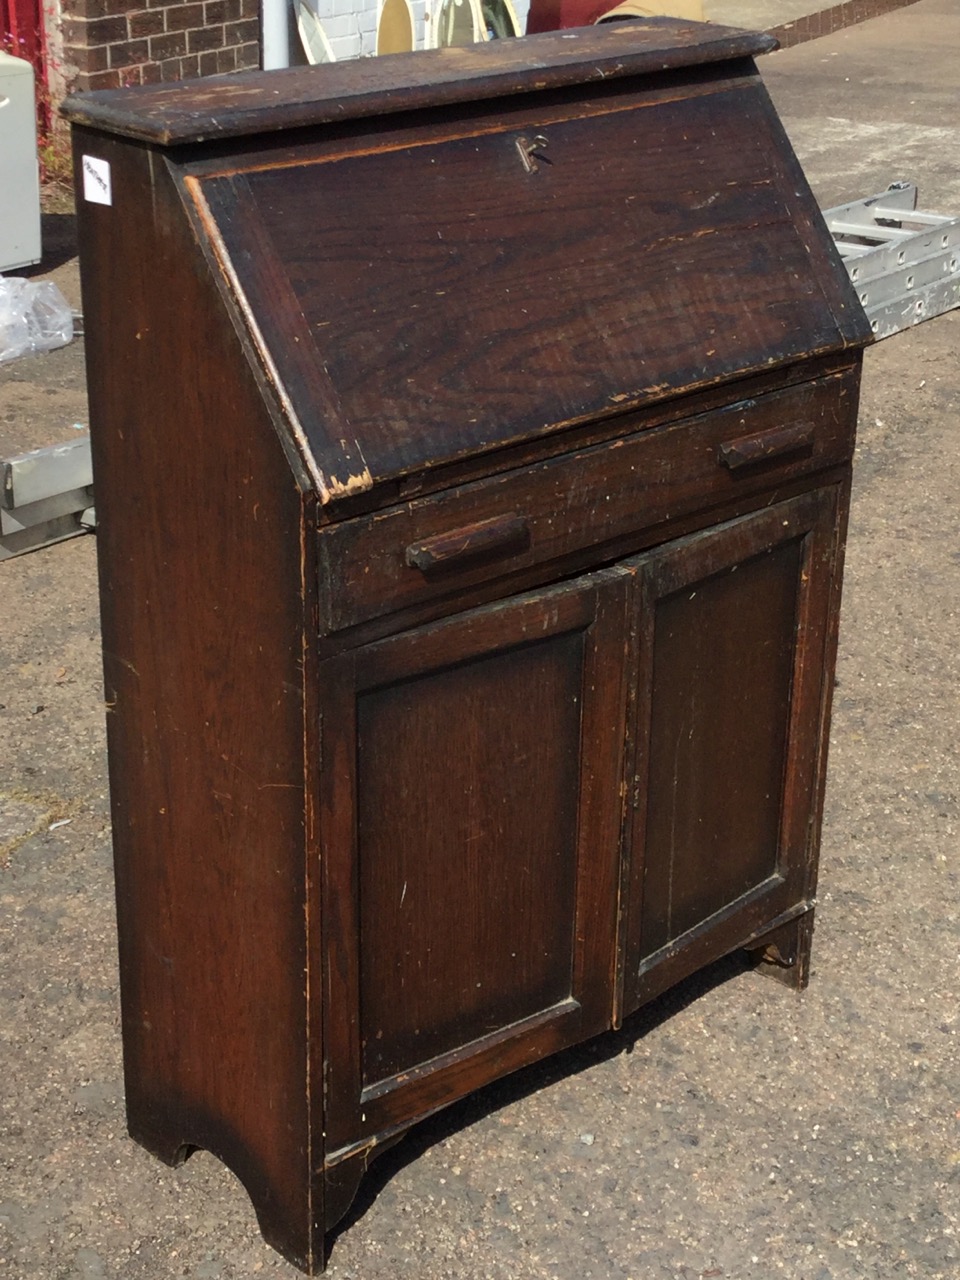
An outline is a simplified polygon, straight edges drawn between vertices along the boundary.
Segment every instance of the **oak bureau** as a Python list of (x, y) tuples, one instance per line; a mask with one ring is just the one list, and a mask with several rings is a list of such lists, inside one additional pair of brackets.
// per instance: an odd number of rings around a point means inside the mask
[(309, 1274), (324, 1269), (324, 1233), (346, 1212), (370, 1157), (421, 1118), (496, 1077), (612, 1027), (671, 984), (726, 953), (747, 947), (800, 987), (807, 978), (844, 538), (865, 320), (752, 60), (773, 41), (723, 27), (652, 19), (442, 51), (73, 97), (66, 106), (74, 128), (99, 544), (128, 1116), (132, 1136), (169, 1163), (200, 1145), (226, 1161), (250, 1191), (266, 1239)]

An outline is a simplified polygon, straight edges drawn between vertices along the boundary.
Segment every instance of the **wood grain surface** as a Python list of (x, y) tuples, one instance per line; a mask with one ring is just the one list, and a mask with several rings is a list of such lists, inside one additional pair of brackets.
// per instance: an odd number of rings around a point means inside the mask
[[(779, 167), (771, 108), (758, 79), (746, 77), (732, 87), (708, 83), (534, 109), (503, 124), (450, 137), (450, 127), (406, 130), (357, 155), (336, 147), (294, 164), (265, 157), (249, 173), (201, 178), (201, 186), (221, 225), (224, 251), (254, 311), (268, 301), (296, 327), (294, 342), (281, 329), (263, 339), (291, 397), (329, 503), (373, 489), (384, 482), (736, 377), (794, 363), (805, 355), (843, 350), (853, 339), (833, 271), (810, 271), (821, 229), (813, 226), (812, 199)], [(526, 173), (516, 143), (533, 135), (546, 139), (536, 173)]]
[(777, 47), (767, 35), (701, 23), (652, 18), (627, 23), (385, 57), (268, 72), (241, 72), (231, 76), (77, 95), (66, 100), (61, 110), (69, 121), (152, 142), (170, 145), (282, 131), (429, 107), (444, 107), (591, 82), (600, 82), (750, 57)]
[(266, 1238), (310, 1275), (324, 1269), (325, 1232), (346, 1213), (370, 1160), (419, 1120), (502, 1075), (601, 1032), (687, 973), (740, 946), (801, 987), (809, 964), (842, 556), (865, 321), (749, 57), (767, 42), (721, 29), (655, 21), (403, 59), (74, 100), (75, 151), (110, 166), (111, 204), (82, 201), (79, 212), (99, 545), (128, 1118), (132, 1135), (169, 1163), (201, 1145), (223, 1158), (248, 1188)]
[[(93, 457), (99, 521), (98, 550), (122, 991), (126, 1105), (131, 1134), (171, 1164), (199, 1145), (223, 1158), (249, 1189), (265, 1236), (301, 1265), (312, 1265), (311, 1119), (308, 1101), (305, 901), (307, 871), (304, 732), (303, 639), (312, 586), (303, 579), (301, 494), (239, 343), (181, 212), (175, 187), (144, 153), (98, 137), (124, 207), (86, 206), (80, 225)], [(144, 253), (144, 231), (155, 217), (167, 228)]]

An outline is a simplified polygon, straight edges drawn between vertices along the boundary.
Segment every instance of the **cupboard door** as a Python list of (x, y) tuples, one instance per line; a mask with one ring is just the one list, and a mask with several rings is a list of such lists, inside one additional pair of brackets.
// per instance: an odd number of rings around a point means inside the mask
[(837, 604), (838, 586), (834, 569), (846, 495), (827, 487), (679, 541), (635, 562), (637, 574), (637, 743), (634, 779), (631, 866), (625, 937), (625, 1008), (633, 1008), (708, 961), (744, 943), (761, 928), (804, 911), (812, 902), (829, 688), (823, 670)]
[(612, 1018), (626, 696), (623, 658), (628, 575), (614, 571), (475, 611), (343, 654), (323, 664), (323, 793), (321, 811), (324, 914), (325, 1144), (330, 1167), (462, 1094), (514, 1068), (609, 1026)]

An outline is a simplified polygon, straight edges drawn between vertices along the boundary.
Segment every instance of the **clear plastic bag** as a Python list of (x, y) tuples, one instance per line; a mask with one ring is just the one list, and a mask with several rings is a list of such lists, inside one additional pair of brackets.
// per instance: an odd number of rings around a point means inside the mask
[(58, 287), (50, 281), (34, 282), (20, 277), (0, 277), (0, 364), (11, 361), (22, 355), (51, 350), (68, 344), (73, 339), (73, 319), (71, 310)]

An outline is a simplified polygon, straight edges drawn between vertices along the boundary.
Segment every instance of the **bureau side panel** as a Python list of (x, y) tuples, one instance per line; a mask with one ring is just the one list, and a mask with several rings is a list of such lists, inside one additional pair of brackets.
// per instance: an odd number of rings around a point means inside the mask
[(215, 280), (184, 213), (164, 158), (148, 149), (77, 130), (75, 151), (109, 165), (111, 204), (80, 202), (82, 271), (97, 509), (105, 679), (117, 890), (127, 1107), (131, 1134), (166, 1161), (177, 1162), (193, 1144), (211, 1150), (233, 1169), (251, 1194), (265, 1237), (306, 1270), (316, 1265), (310, 1185), (305, 908), (304, 589), (313, 567), (303, 562), (303, 501)]

